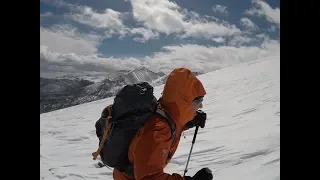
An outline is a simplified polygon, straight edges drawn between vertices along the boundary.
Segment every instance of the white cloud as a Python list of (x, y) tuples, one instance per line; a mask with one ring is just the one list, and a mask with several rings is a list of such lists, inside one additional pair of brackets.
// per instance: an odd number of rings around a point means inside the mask
[(247, 44), (252, 42), (256, 39), (251, 38), (247, 36), (236, 36), (234, 37), (233, 37), (231, 41), (230, 40), (229, 45), (234, 46), (239, 46), (237, 47), (244, 45), (242, 44)]
[(208, 21), (205, 19), (201, 19), (197, 13), (193, 12), (188, 12), (186, 9), (182, 10), (176, 3), (166, 0), (130, 0), (133, 8), (133, 16), (136, 21), (142, 22), (145, 27), (168, 35), (173, 34), (181, 35), (182, 38), (189, 37), (204, 38), (211, 39), (215, 36), (230, 36), (236, 34), (241, 32), (235, 25), (231, 25), (225, 22), (224, 23), (220, 23), (213, 21)]
[(159, 33), (154, 31), (150, 29), (147, 29), (143, 27), (137, 27), (131, 29), (124, 25), (123, 21), (126, 17), (127, 13), (119, 12), (111, 9), (107, 9), (102, 13), (95, 12), (92, 8), (85, 6), (78, 6), (77, 8), (73, 8), (73, 13), (66, 16), (77, 22), (93, 27), (92, 28), (105, 30), (104, 35), (105, 38), (110, 38), (115, 35), (119, 35), (121, 38), (125, 36), (133, 36), (137, 35), (139, 37), (134, 37), (133, 40), (141, 42), (145, 42), (148, 40), (156, 38), (159, 36)]
[(53, 14), (50, 12), (45, 12), (47, 13), (40, 14), (40, 23), (46, 19), (47, 18), (53, 17)]
[(134, 40), (137, 41), (141, 42), (145, 42), (151, 39), (157, 38), (159, 35), (159, 33), (155, 31), (150, 30), (150, 29), (143, 28), (139, 27), (141, 28), (134, 28), (129, 30), (130, 32), (130, 34), (135, 35), (140, 35), (140, 37), (135, 37)]
[(112, 70), (130, 69), (138, 67), (142, 63), (138, 59), (134, 58), (125, 58), (125, 59), (109, 57), (109, 58), (100, 57), (94, 54), (90, 55), (82, 55), (74, 53), (61, 53), (49, 51), (51, 50), (45, 46), (40, 46), (40, 65), (42, 62), (42, 68), (48, 70), (59, 72), (70, 72), (72, 70), (73, 73), (78, 72), (82, 72), (89, 67), (91, 68), (90, 71), (96, 71), (94, 70), (101, 71), (103, 68), (106, 72), (107, 70), (114, 71)]
[(221, 37), (216, 37), (211, 39), (217, 43), (221, 43), (225, 42), (225, 38)]
[(94, 54), (98, 52), (97, 47), (99, 45), (99, 41), (100, 37), (94, 34), (82, 34), (77, 31), (77, 29), (70, 26), (62, 25), (56, 25), (49, 29), (44, 28), (40, 26), (40, 50), (42, 45), (49, 48), (51, 52), (64, 53), (75, 53), (81, 55), (85, 55)]
[(269, 41), (270, 40), (269, 36), (268, 36), (265, 34), (259, 34), (255, 36), (260, 39)]
[(51, 17), (53, 14), (50, 12), (45, 12), (47, 13), (40, 14), (40, 17)]
[(125, 25), (123, 23), (124, 14), (120, 12), (112, 10), (113, 9), (107, 9), (102, 13), (98, 13), (94, 11), (91, 7), (83, 6), (79, 6), (75, 8), (73, 8), (73, 13), (66, 16), (70, 18), (73, 20), (78, 22), (92, 27), (95, 28), (105, 29), (106, 30), (105, 34), (110, 37), (115, 34), (119, 34), (123, 36), (127, 33)]
[(250, 9), (245, 11), (245, 14), (252, 15), (262, 16), (264, 17), (270, 22), (280, 25), (280, 8), (274, 8), (274, 9), (269, 5), (265, 2), (261, 0), (252, 0), (254, 7)]
[(40, 48), (40, 58), (52, 63), (57, 63), (64, 68), (69, 66), (76, 67), (82, 65), (99, 67), (111, 70), (130, 69), (143, 65), (156, 72), (161, 71), (168, 73), (174, 68), (179, 67), (186, 67), (192, 69), (190, 70), (208, 72), (240, 63), (255, 60), (266, 57), (273, 56), (280, 56), (280, 45), (279, 41), (270, 40), (269, 37), (263, 34), (256, 36), (264, 40), (261, 46), (244, 46), (240, 47), (228, 46), (209, 46), (190, 44), (171, 46), (167, 46), (163, 47), (163, 51), (155, 53), (151, 56), (146, 56), (142, 58), (105, 58), (99, 57), (95, 55), (81, 55), (73, 53), (57, 53), (49, 51), (47, 48)]
[(254, 46), (239, 47), (223, 46), (216, 47), (191, 44), (184, 45), (178, 46), (167, 46), (163, 48), (168, 52), (161, 52), (157, 53), (153, 56), (146, 58), (145, 63), (149, 68), (155, 71), (160, 70), (168, 72), (174, 68), (179, 67), (187, 67), (195, 71), (202, 71), (207, 72), (226, 67), (233, 65), (238, 63), (251, 61), (266, 57), (273, 56), (280, 56), (280, 46), (279, 42), (275, 41), (267, 40), (260, 47)]
[(212, 6), (212, 10), (215, 12), (222, 13), (223, 14), (227, 14), (225, 15), (229, 14), (227, 10), (227, 7), (222, 5), (217, 5), (213, 7)]
[(259, 29), (257, 25), (256, 25), (249, 19), (245, 17), (246, 18), (241, 18), (240, 23), (240, 24), (246, 28), (251, 31), (256, 30), (258, 30)]
[(230, 36), (241, 33), (240, 32), (240, 31), (235, 25), (225, 24), (221, 24), (214, 22), (204, 22), (206, 23), (200, 22), (194, 22), (190, 23), (187, 23), (186, 26), (186, 32), (181, 36), (182, 38), (189, 37), (202, 38), (211, 39), (216, 36)]
[[(71, 13), (64, 16), (75, 21), (89, 26), (95, 29), (100, 29), (104, 30), (105, 38), (109, 38), (115, 35), (119, 35), (121, 38), (125, 36), (132, 36), (135, 41), (145, 42), (148, 40), (158, 38), (161, 33), (168, 35), (173, 34), (181, 38), (187, 38), (189, 37), (211, 39), (218, 36), (230, 36), (238, 34), (241, 32), (236, 26), (219, 20), (214, 17), (200, 17), (199, 13), (189, 11), (180, 7), (175, 3), (168, 0), (131, 0), (132, 10), (132, 17), (138, 24), (141, 23), (142, 27), (140, 26), (132, 28), (127, 27), (124, 23), (124, 19), (128, 17), (128, 13), (119, 12), (111, 9), (107, 9), (101, 13), (94, 11), (91, 7), (68, 5), (61, 1), (57, 4), (63, 4), (70, 7)], [(218, 7), (224, 9), (223, 6), (216, 6)]]
[[(72, 5), (66, 4), (62, 1), (57, 1), (60, 6), (69, 7), (72, 13), (65, 16), (75, 21), (89, 26), (98, 32), (102, 30), (104, 35), (97, 35), (93, 33), (80, 33), (76, 28), (65, 25), (57, 25), (50, 28), (46, 28), (40, 27), (40, 63), (42, 69), (54, 71), (73, 72), (98, 69), (96, 71), (130, 69), (143, 65), (154, 71), (159, 71), (170, 72), (173, 68), (180, 67), (187, 67), (195, 71), (202, 71), (207, 72), (225, 67), (242, 62), (254, 60), (261, 58), (280, 55), (280, 42), (272, 40), (265, 34), (259, 34), (254, 37), (248, 36), (248, 33), (242, 32), (234, 25), (211, 16), (201, 16), (197, 13), (183, 9), (173, 2), (166, 0), (131, 0), (132, 8), (132, 14), (137, 26), (128, 28), (124, 23), (124, 19), (128, 17), (126, 13), (108, 9), (100, 13), (89, 7)], [(179, 38), (204, 38), (216, 42), (222, 46), (208, 46), (192, 44), (176, 45), (171, 45), (163, 47), (162, 51), (154, 53), (153, 55), (139, 58), (116, 58), (112, 57), (106, 58), (98, 56), (98, 47), (102, 38), (111, 37), (115, 35), (126, 36), (131, 36), (136, 41), (143, 42), (160, 37), (160, 33), (170, 35), (174, 35)], [(261, 4), (254, 10), (252, 9), (247, 11), (248, 14), (270, 17), (274, 17), (262, 2), (255, 0), (255, 4)], [(248, 18), (243, 18), (240, 20), (242, 25), (250, 30), (258, 30), (257, 26)], [(271, 26), (271, 31), (280, 26), (275, 27)], [(40, 14), (40, 16), (51, 15), (49, 14)], [(52, 0), (43, 0), (49, 2), (55, 2)], [(252, 45), (255, 42), (262, 45)]]
[(53, 5), (56, 7), (72, 7), (76, 5), (69, 4), (62, 0), (40, 0), (40, 2), (48, 4)]
[(107, 9), (102, 13), (98, 13), (94, 11), (91, 7), (84, 6), (80, 6), (76, 9), (80, 12), (71, 14), (71, 18), (76, 21), (90, 26), (94, 28), (102, 28), (119, 29), (123, 27), (124, 26), (122, 20), (122, 13), (115, 11), (111, 9)]
[(181, 9), (176, 3), (165, 0), (131, 0), (133, 15), (136, 21), (143, 22), (145, 27), (156, 30), (162, 33), (168, 34), (177, 33), (181, 32), (184, 28), (185, 24), (184, 20), (184, 16), (179, 10), (181, 11)]

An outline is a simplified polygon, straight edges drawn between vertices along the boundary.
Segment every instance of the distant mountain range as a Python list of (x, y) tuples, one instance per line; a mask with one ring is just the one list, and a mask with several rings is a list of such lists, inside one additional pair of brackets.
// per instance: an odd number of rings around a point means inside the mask
[(40, 113), (44, 113), (80, 104), (105, 98), (110, 97), (115, 95), (119, 89), (128, 84), (138, 83), (139, 82), (146, 81), (154, 86), (162, 84), (166, 82), (167, 75), (161, 72), (157, 73), (151, 71), (145, 67), (140, 67), (131, 71), (125, 71), (123, 70), (111, 73), (101, 74), (96, 75), (70, 76), (70, 75), (57, 78), (53, 79), (49, 79), (40, 77)]

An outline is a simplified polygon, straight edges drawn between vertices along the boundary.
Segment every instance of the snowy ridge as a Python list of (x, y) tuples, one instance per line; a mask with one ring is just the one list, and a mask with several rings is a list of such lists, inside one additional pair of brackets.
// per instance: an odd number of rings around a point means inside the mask
[[(203, 109), (207, 114), (207, 123), (205, 129), (199, 129), (197, 138), (189, 164), (188, 175), (193, 175), (203, 167), (209, 167), (213, 172), (215, 180), (280, 180), (280, 57), (266, 59), (244, 63), (198, 76), (203, 83), (207, 91), (203, 104)], [(40, 115), (41, 124), (40, 133), (40, 178), (45, 180), (58, 179), (83, 179), (88, 180), (97, 179), (112, 180), (112, 171), (107, 168), (94, 168), (97, 161), (93, 161), (91, 153), (96, 150), (98, 141), (95, 133), (94, 124), (105, 106), (112, 103), (112, 97), (75, 106)], [(186, 139), (182, 137), (178, 148), (171, 161), (165, 169), (166, 173), (183, 173), (191, 146), (194, 128), (185, 132)], [(155, 96), (160, 97), (163, 85), (155, 87)]]
[(62, 79), (79, 80), (85, 80), (90, 81), (96, 83), (101, 81), (110, 75), (108, 74), (110, 73), (94, 73), (90, 74), (85, 74), (71, 75), (67, 75), (60, 77), (54, 78), (57, 79)]
[(84, 80), (80, 80), (62, 79), (61, 80), (55, 79), (48, 79), (40, 77), (40, 93), (55, 93), (64, 92), (80, 88), (94, 83)]
[(85, 80), (85, 76), (63, 76), (68, 79), (59, 78), (53, 79), (45, 79), (40, 77), (40, 113), (49, 112), (55, 110), (69, 107), (75, 105), (97, 100), (115, 95), (124, 85), (129, 84), (145, 81), (150, 83), (154, 80), (165, 75), (162, 73), (155, 73), (151, 71), (144, 67), (140, 67), (131, 71), (123, 70), (120, 71), (107, 73), (103, 80), (95, 83)]
[(128, 84), (132, 84), (145, 81), (151, 83), (156, 79), (157, 79), (165, 74), (161, 73), (155, 73), (144, 67), (140, 67), (138, 68), (133, 70), (129, 72), (124, 72), (115, 76), (111, 78), (106, 78), (102, 81), (98, 83), (93, 84), (89, 86), (85, 87), (85, 93), (91, 95), (93, 94), (96, 95), (102, 96), (107, 93), (108, 94), (113, 94), (113, 95), (120, 89), (124, 86)]
[(115, 81), (120, 80), (124, 82), (124, 84), (132, 84), (134, 83), (146, 81), (147, 82), (151, 82), (156, 79), (160, 77), (166, 75), (162, 73), (155, 73), (151, 71), (145, 67), (142, 66), (129, 72), (114, 79)]

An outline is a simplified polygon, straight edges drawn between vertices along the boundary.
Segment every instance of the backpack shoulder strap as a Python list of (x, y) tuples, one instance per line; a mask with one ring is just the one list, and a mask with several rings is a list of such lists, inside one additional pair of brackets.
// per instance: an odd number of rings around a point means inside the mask
[(155, 112), (163, 118), (166, 119), (169, 124), (171, 129), (172, 141), (172, 145), (173, 145), (175, 141), (176, 131), (176, 126), (172, 118), (169, 116), (162, 110), (158, 108), (157, 108)]
[(109, 135), (110, 127), (109, 121), (112, 117), (111, 115), (112, 111), (112, 107), (110, 104), (106, 109), (108, 112), (108, 117), (104, 120), (106, 121), (105, 124), (105, 130), (102, 137), (101, 141), (99, 145), (99, 149), (98, 147), (97, 151), (92, 153), (93, 159), (94, 160), (96, 160), (97, 157), (100, 153), (103, 147), (103, 146)]

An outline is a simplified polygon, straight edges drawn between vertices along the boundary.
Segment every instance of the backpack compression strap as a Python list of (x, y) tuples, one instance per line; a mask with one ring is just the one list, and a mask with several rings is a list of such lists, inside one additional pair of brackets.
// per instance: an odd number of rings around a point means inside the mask
[(96, 152), (92, 153), (93, 157), (93, 160), (96, 160), (97, 157), (100, 153), (107, 138), (109, 134), (110, 128), (109, 120), (112, 118), (111, 113), (111, 105), (110, 105), (106, 108), (108, 108), (108, 117), (106, 119), (106, 130), (104, 132), (103, 137), (100, 143), (98, 150)]
[(167, 115), (164, 111), (158, 108), (157, 107), (156, 114), (158, 114), (159, 115), (168, 121), (169, 125), (170, 125), (172, 137), (172, 145), (173, 145), (175, 141), (176, 131), (176, 127), (174, 122), (171, 117)]

